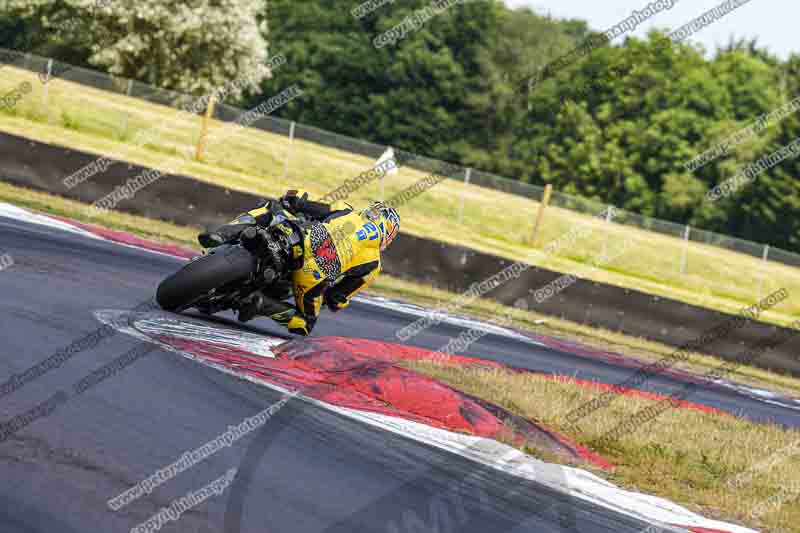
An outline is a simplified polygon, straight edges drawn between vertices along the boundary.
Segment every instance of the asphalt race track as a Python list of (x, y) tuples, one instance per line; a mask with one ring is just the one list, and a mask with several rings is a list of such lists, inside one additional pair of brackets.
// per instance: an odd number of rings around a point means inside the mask
[[(72, 393), (74, 383), (138, 345), (136, 339), (118, 333), (72, 356), (67, 362), (9, 393), (0, 393), (0, 420), (7, 422), (56, 397), (55, 407), (33, 416), (26, 426), (8, 435), (0, 433), (0, 532), (5, 533), (47, 533), (128, 532), (177, 499), (204, 486), (233, 468), (239, 469), (229, 489), (184, 514), (179, 523), (166, 523), (161, 530), (190, 533), (287, 532), (557, 532), (642, 532), (648, 525), (638, 520), (555, 491), (540, 484), (476, 465), (467, 459), (367, 425), (307, 402), (291, 400), (251, 437), (221, 451), (115, 513), (105, 502), (231, 426), (281, 400), (282, 393), (230, 376), (156, 348), (117, 374), (80, 395)], [(182, 265), (179, 259), (0, 217), (0, 251), (12, 255), (14, 266), (0, 272), (0, 380), (5, 382), (100, 326), (93, 313), (100, 309), (129, 309), (151, 298), (159, 281)], [(632, 370), (501, 335), (488, 335), (471, 347), (470, 354), (518, 366), (614, 383), (625, 379)], [(357, 301), (345, 313), (323, 314), (313, 335), (337, 335), (393, 341), (395, 331), (417, 318), (400, 311)], [(800, 411), (716, 387), (691, 396), (691, 400), (756, 419), (800, 427)], [(455, 325), (442, 323), (415, 337), (410, 343), (436, 350), (460, 331)], [(267, 321), (261, 320), (238, 328), (274, 337), (282, 333)], [(662, 376), (649, 382), (648, 389), (668, 393), (683, 383)], [(236, 323), (222, 318), (228, 328)]]

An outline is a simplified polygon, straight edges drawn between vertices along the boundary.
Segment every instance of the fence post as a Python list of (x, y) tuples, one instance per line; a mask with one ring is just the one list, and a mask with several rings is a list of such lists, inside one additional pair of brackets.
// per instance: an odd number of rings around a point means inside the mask
[(538, 235), (539, 229), (543, 220), (544, 212), (549, 203), (552, 190), (552, 185), (548, 183), (545, 187), (542, 200), (540, 204), (537, 216), (530, 239), (530, 245), (534, 247), (536, 246), (536, 242)]
[(284, 173), (283, 177), (284, 181), (287, 179), (290, 159), (293, 151), (293, 143), (295, 132), (296, 122), (292, 121), (290, 124), (289, 140), (289, 144), (286, 155), (285, 160), (284, 169)]
[(206, 111), (202, 120), (201, 132), (196, 149), (196, 161), (202, 161), (206, 145), (210, 120), (213, 115), (215, 104), (215, 98), (213, 94), (209, 100), (207, 106)]
[(603, 244), (602, 253), (600, 257), (600, 260), (605, 263), (607, 259), (608, 255), (608, 243), (610, 236), (610, 226), (615, 206), (610, 205), (606, 207), (606, 216), (604, 217), (605, 223), (605, 238)]
[(462, 192), (459, 212), (458, 223), (461, 224), (463, 220), (463, 215), (465, 204), (465, 197), (467, 193), (467, 187), (470, 182), (472, 170), (471, 168), (467, 168), (465, 172), (465, 176), (464, 183), (465, 187), (463, 192)]
[(688, 252), (689, 238), (691, 229), (688, 224), (685, 228), (683, 237), (684, 243), (681, 260), (680, 273), (681, 276), (685, 275), (687, 266), (688, 258)]
[[(124, 138), (127, 133), (130, 113), (126, 111), (124, 115), (123, 121), (123, 125), (121, 133), (121, 137)], [(129, 79), (127, 85), (126, 96), (129, 97), (131, 96), (133, 85), (133, 79)]]
[[(761, 269), (760, 271), (758, 289), (758, 300), (761, 300), (763, 291), (764, 269)], [(762, 259), (764, 263), (768, 262), (768, 257), (770, 246), (769, 244), (765, 244), (763, 252)]]
[(42, 96), (42, 106), (49, 119), (48, 107), (49, 93), (49, 83), (51, 80), (52, 71), (53, 59), (49, 59), (47, 65), (47, 75), (46, 80), (47, 80), (44, 84)]

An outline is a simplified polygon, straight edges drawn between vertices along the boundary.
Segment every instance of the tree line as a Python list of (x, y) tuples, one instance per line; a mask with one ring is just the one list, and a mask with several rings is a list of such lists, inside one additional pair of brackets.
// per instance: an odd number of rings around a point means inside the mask
[[(279, 116), (538, 185), (552, 183), (557, 190), (612, 204), (635, 212), (799, 251), (800, 247), (800, 160), (790, 156), (731, 194), (711, 201), (706, 193), (754, 162), (792, 144), (800, 135), (800, 112), (781, 113), (779, 120), (764, 120), (800, 96), (800, 55), (782, 61), (752, 41), (734, 41), (710, 54), (689, 42), (675, 44), (664, 33), (654, 32), (643, 39), (629, 37), (598, 48), (534, 86), (519, 83), (587, 40), (602, 37), (581, 20), (557, 20), (525, 9), (511, 10), (492, 0), (450, 2), (432, 10), (433, 0), (382, 2), (353, 14), (360, 2), (269, 0), (198, 0), (169, 7), (161, 0), (143, 0), (135, 5), (109, 0), (88, 10), (84, 0), (6, 0), (0, 10), (0, 46), (35, 45), (38, 53), (180, 91), (201, 95), (248, 71), (255, 72), (254, 85), (230, 96), (228, 102), (250, 108), (270, 97), (280, 87), (297, 83), (305, 95), (278, 111)], [(718, 145), (759, 119), (764, 127), (723, 150)], [(375, 38), (402, 27), (402, 40), (376, 48)], [(274, 55), (283, 54), (287, 61), (271, 75), (261, 67)], [(68, 32), (47, 31), (68, 21), (82, 28)], [(697, 166), (697, 157), (710, 150), (717, 155)]]

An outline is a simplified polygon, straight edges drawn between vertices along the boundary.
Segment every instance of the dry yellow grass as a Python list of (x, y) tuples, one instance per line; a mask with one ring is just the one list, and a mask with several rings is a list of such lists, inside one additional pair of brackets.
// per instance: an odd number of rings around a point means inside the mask
[[(503, 316), (511, 319), (515, 328), (583, 344), (645, 362), (655, 362), (675, 353), (676, 347), (617, 332), (580, 324), (528, 310), (507, 307), (490, 300), (478, 299), (459, 309), (459, 313), (487, 320)], [(453, 293), (423, 284), (382, 275), (369, 290), (414, 302), (433, 309), (453, 301), (457, 297)], [(795, 396), (800, 395), (800, 379), (788, 375), (778, 374), (764, 369), (742, 365), (735, 368), (726, 376), (733, 381)], [(719, 355), (691, 353), (687, 359), (675, 362), (672, 368), (703, 374), (711, 368), (717, 368), (726, 362)], [(468, 350), (476, 356), (482, 355), (472, 350)]]
[(89, 205), (41, 192), (15, 186), (0, 182), (0, 201), (84, 222), (97, 224), (110, 228), (132, 233), (141, 237), (164, 243), (177, 244), (188, 248), (201, 249), (197, 241), (197, 234), (203, 230), (195, 227), (180, 226), (139, 216), (112, 211), (105, 212), (99, 217), (91, 217), (87, 215)]
[[(674, 352), (674, 347), (615, 332), (583, 325), (529, 311), (502, 306), (490, 300), (478, 299), (470, 303), (458, 312), (478, 318), (490, 319), (500, 316), (510, 316), (516, 328), (566, 339), (614, 352), (644, 361), (656, 361)], [(38, 210), (133, 233), (140, 236), (162, 242), (178, 244), (199, 250), (196, 236), (201, 228), (181, 226), (115, 211), (108, 211), (94, 217), (87, 216), (86, 204), (0, 182), (0, 200)], [(450, 292), (426, 285), (383, 275), (369, 289), (371, 293), (397, 298), (433, 308), (454, 300), (457, 296)], [(767, 371), (755, 367), (739, 366), (728, 377), (738, 382), (795, 395), (800, 394), (800, 379)], [(687, 360), (678, 362), (675, 368), (702, 373), (723, 363), (721, 359), (712, 355), (692, 353)]]
[[(783, 506), (771, 510), (760, 519), (748, 518), (749, 509), (772, 498), (786, 496), (781, 487), (800, 487), (800, 453), (759, 471), (752, 483), (727, 486), (729, 480), (768, 459), (777, 457), (774, 452), (800, 439), (800, 433), (694, 411), (670, 410), (638, 432), (626, 436), (613, 446), (598, 446), (597, 437), (627, 417), (654, 402), (624, 396), (585, 421), (578, 432), (562, 424), (566, 413), (594, 397), (597, 393), (587, 388), (556, 382), (534, 375), (513, 375), (504, 372), (454, 368), (424, 362), (409, 365), (414, 369), (446, 382), (457, 388), (499, 404), (521, 415), (541, 421), (596, 449), (619, 466), (610, 479), (617, 483), (674, 499), (710, 516), (741, 520), (753, 526), (762, 526), (771, 531), (796, 531), (799, 517), (797, 501), (787, 500)], [(642, 340), (574, 324), (525, 311), (504, 309), (488, 301), (475, 301), (462, 310), (465, 314), (486, 318), (510, 311), (516, 327), (572, 336), (578, 340), (650, 359), (659, 357), (674, 349)], [(198, 248), (195, 239), (198, 228), (184, 227), (111, 211), (100, 215), (94, 222), (156, 240)], [(86, 205), (47, 194), (0, 183), (0, 200), (85, 221)], [(454, 294), (405, 281), (382, 276), (371, 289), (381, 294), (431, 306), (454, 299)], [(800, 390), (800, 380), (742, 366), (737, 370), (736, 379), (754, 384), (796, 392)], [(692, 355), (691, 368), (716, 366), (722, 362), (710, 356)], [(536, 323), (544, 318), (549, 326)]]
[(654, 401), (626, 395), (582, 421), (577, 429), (565, 423), (565, 414), (599, 394), (594, 388), (553, 381), (542, 376), (512, 373), (496, 369), (456, 367), (435, 362), (413, 362), (405, 365), (463, 391), (501, 405), (515, 413), (541, 422), (592, 448), (616, 465), (614, 474), (597, 472), (616, 484), (667, 498), (708, 516), (742, 523), (769, 531), (800, 531), (800, 504), (796, 490), (800, 489), (800, 431), (784, 429), (778, 426), (752, 423), (738, 418), (688, 409), (669, 409), (654, 420), (612, 442), (603, 441), (600, 436), (644, 408), (654, 405)]

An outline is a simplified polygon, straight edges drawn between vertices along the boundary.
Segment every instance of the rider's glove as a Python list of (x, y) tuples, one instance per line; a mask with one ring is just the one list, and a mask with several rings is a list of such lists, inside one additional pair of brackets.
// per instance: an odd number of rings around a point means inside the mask
[(285, 208), (293, 213), (295, 213), (301, 210), (305, 204), (308, 197), (308, 193), (304, 193), (302, 196), (298, 196), (298, 191), (294, 190), (289, 190), (281, 199), (281, 203)]
[(267, 251), (268, 235), (264, 229), (256, 227), (250, 227), (241, 232), (240, 239), (243, 247), (253, 254), (261, 256)]

